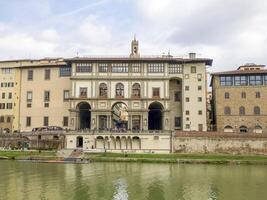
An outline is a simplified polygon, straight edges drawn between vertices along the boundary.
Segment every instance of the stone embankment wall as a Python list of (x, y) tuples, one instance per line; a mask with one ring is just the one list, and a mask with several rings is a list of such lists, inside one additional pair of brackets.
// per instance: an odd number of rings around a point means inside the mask
[(200, 132), (178, 132), (173, 138), (173, 152), (182, 153), (198, 153), (221, 154), (256, 154), (267, 155), (267, 135), (261, 134), (250, 134), (230, 133)]

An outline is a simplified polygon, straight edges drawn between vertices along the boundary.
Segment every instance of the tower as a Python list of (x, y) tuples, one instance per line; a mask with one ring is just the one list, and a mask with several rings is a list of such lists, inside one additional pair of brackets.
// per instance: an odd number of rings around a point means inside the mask
[(134, 40), (132, 40), (131, 45), (131, 52), (130, 56), (131, 58), (135, 58), (140, 57), (139, 51), (138, 42), (136, 39), (136, 36), (134, 36)]

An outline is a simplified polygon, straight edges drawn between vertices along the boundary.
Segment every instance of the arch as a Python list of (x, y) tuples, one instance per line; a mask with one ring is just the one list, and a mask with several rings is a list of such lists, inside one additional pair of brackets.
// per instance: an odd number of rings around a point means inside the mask
[(116, 130), (125, 131), (128, 129), (128, 108), (126, 104), (122, 102), (118, 102), (114, 104), (113, 103), (112, 110), (112, 121), (113, 123), (112, 128)]
[(83, 137), (81, 136), (77, 136), (76, 139), (76, 148), (83, 148)]
[(139, 137), (138, 136), (134, 136), (132, 139), (132, 149), (138, 150), (141, 149), (141, 141)]
[(110, 141), (108, 136), (105, 136), (104, 143), (105, 150), (106, 149), (110, 149)]
[(121, 149), (127, 149), (127, 140), (125, 136), (122, 136), (121, 139)]
[(256, 115), (260, 115), (260, 107), (259, 106), (255, 106), (254, 109), (254, 114)]
[(242, 133), (247, 133), (248, 132), (248, 128), (245, 126), (243, 125), (239, 127), (239, 132)]
[(119, 136), (117, 136), (115, 141), (115, 145), (116, 149), (121, 149), (121, 141)]
[(124, 85), (121, 83), (117, 83), (116, 86), (116, 97), (124, 97)]
[(239, 107), (239, 115), (245, 115), (245, 108), (246, 107), (243, 106)]
[(224, 128), (224, 132), (232, 133), (233, 131), (233, 130), (232, 126), (228, 125), (227, 124)]
[(99, 96), (102, 97), (107, 97), (108, 90), (107, 85), (106, 83), (101, 83), (99, 86)]
[(162, 130), (163, 128), (163, 110), (164, 108), (162, 104), (158, 102), (154, 102), (150, 104), (148, 110), (149, 108), (148, 117), (148, 129), (151, 130)]
[(110, 149), (116, 149), (116, 142), (114, 137), (112, 135), (110, 138)]
[(141, 95), (141, 87), (139, 83), (134, 83), (132, 87), (132, 97), (137, 97), (138, 99)]
[(224, 108), (224, 114), (227, 115), (231, 115), (231, 108), (227, 106)]
[(96, 139), (96, 148), (100, 149), (104, 149), (105, 147), (104, 142), (104, 138), (101, 136), (97, 136)]
[(132, 141), (130, 136), (128, 136), (127, 141), (127, 149), (132, 149)]
[(82, 102), (77, 105), (77, 108), (79, 112), (79, 128), (82, 129), (90, 129), (91, 125), (91, 110), (90, 112), (91, 107), (89, 103), (85, 102)]
[(263, 131), (261, 126), (260, 125), (256, 125), (254, 129), (254, 133), (262, 133)]

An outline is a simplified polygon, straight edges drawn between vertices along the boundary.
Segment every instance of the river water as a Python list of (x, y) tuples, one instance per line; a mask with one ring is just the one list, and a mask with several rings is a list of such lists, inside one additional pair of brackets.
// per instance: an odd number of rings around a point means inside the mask
[(33, 163), (26, 163), (14, 161), (0, 161), (0, 200), (14, 200), (18, 199), (29, 200), (47, 199), (56, 200), (62, 199), (66, 200), (70, 199), (81, 200), (85, 199), (96, 200), (140, 200), (144, 199), (155, 200), (217, 200), (267, 200), (267, 166), (240, 165), (223, 165), (157, 164), (125, 163), (95, 163), (79, 165), (71, 164), (55, 164)]

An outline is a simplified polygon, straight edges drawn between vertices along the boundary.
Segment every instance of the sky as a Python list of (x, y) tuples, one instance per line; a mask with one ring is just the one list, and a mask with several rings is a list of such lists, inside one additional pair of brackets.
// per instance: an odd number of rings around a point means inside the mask
[(184, 57), (190, 52), (196, 52), (198, 57), (213, 58), (213, 65), (209, 70), (216, 71), (232, 70), (245, 63), (267, 64), (267, 0), (261, 0), (132, 0), (0, 0), (0, 60), (29, 58), (34, 59), (49, 57), (99, 56), (126, 56), (130, 54), (130, 43), (135, 33), (139, 43), (140, 54), (144, 56), (165, 54), (169, 53), (174, 56)]

